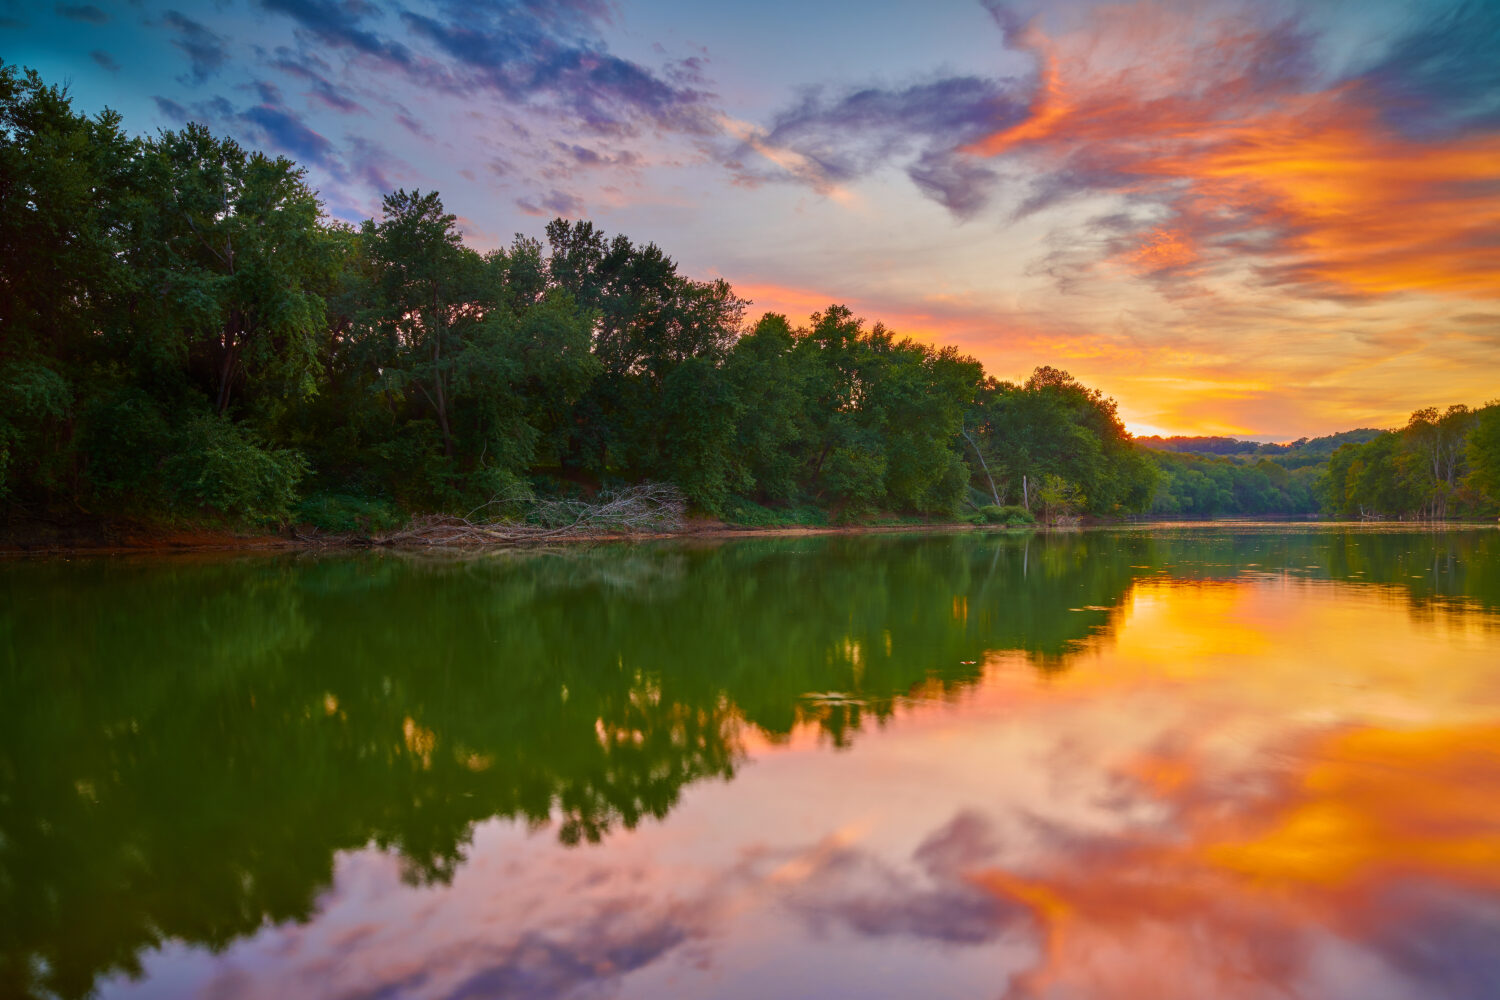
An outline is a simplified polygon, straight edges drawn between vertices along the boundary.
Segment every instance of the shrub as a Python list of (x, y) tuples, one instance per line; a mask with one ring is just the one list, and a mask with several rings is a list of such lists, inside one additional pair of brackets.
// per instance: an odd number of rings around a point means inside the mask
[(1018, 505), (997, 506), (993, 505), (985, 505), (978, 509), (977, 516), (982, 523), (1007, 525), (1012, 526), (1030, 525), (1035, 523), (1035, 518), (1026, 508)]
[(885, 455), (867, 448), (853, 447), (842, 447), (833, 451), (823, 467), (823, 479), (828, 492), (846, 505), (843, 512), (846, 516), (865, 513), (876, 509), (885, 495), (884, 479), (886, 470)]
[(223, 416), (206, 415), (193, 418), (177, 435), (176, 446), (163, 464), (162, 473), (167, 489), (178, 505), (211, 509), (234, 518), (258, 522), (285, 521), (298, 498), (296, 487), (308, 470), (306, 459), (297, 450), (265, 448), (252, 434)]
[(294, 509), (296, 523), (311, 525), (319, 530), (337, 533), (375, 534), (395, 529), (405, 523), (406, 518), (394, 503), (386, 499), (341, 493), (319, 493), (304, 500)]
[(812, 506), (797, 506), (782, 508), (769, 508), (742, 498), (732, 498), (725, 506), (725, 520), (733, 524), (758, 527), (800, 527), (825, 526), (828, 522), (828, 513)]
[(1000, 508), (1003, 523), (1009, 526), (1035, 525), (1036, 520), (1033, 514), (1025, 507), (1018, 505), (1008, 505)]

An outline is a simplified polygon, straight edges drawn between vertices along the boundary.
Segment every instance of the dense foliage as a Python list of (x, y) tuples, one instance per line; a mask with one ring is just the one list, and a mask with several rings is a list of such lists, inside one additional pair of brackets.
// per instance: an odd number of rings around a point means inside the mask
[(878, 511), (950, 516), (965, 507), (1018, 505), (1041, 516), (1145, 510), (1155, 477), (1103, 396), (1048, 368), (1020, 386), (995, 381), (955, 349), (924, 346), (832, 305), (801, 327), (774, 313), (747, 325), (746, 305), (725, 282), (688, 279), (660, 248), (559, 218), (540, 240), (520, 236), (507, 248), (482, 254), (467, 246), (437, 193), (394, 191), (379, 216), (355, 228), (327, 219), (295, 163), (246, 151), (200, 126), (132, 138), (110, 111), (90, 119), (33, 73), (0, 68), (0, 504), (35, 514), (63, 510), (278, 521), (298, 518), (341, 529), (376, 529), (413, 510), (464, 509), (514, 490), (574, 490), (645, 479), (675, 482), (702, 511), (748, 520), (848, 517)]

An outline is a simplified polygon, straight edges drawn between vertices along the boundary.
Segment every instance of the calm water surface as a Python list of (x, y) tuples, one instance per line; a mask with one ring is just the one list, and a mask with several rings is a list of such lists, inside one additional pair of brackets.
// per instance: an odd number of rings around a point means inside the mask
[(463, 559), (392, 555), (0, 563), (0, 995), (129, 998), (847, 997), (1062, 998), (1493, 998), (1500, 995), (1500, 533), (1241, 526), (1064, 534), (806, 539), (628, 547)]

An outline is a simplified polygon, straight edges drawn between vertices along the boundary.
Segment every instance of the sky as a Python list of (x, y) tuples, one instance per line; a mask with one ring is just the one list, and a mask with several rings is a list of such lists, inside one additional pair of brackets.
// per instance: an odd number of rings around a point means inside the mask
[(146, 134), (198, 120), (248, 146), (297, 160), (330, 216), (355, 222), (379, 213), (382, 195), (397, 188), (438, 190), (476, 249), (503, 247), (561, 215), (661, 246), (690, 277), (727, 279), (759, 314), (782, 311), (796, 323), (835, 302), (921, 341), (956, 345), (1005, 380), (1051, 364), (1115, 398), (1131, 431), (1292, 439), (1365, 426), (1399, 427), (1415, 408), (1500, 399), (1500, 0), (1313, 0), (1309, 2), (1021, 0), (704, 3), (698, 0), (140, 0), (89, 3), (0, 0), (0, 58), (67, 85), (79, 109), (120, 111), (127, 129)]

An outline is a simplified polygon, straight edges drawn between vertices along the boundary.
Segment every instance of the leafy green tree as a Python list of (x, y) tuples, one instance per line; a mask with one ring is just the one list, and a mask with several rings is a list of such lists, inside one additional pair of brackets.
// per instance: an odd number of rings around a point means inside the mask
[(1071, 517), (1086, 506), (1087, 500), (1077, 485), (1067, 481), (1055, 473), (1045, 473), (1039, 482), (1036, 495), (1045, 519), (1049, 522), (1055, 522)]
[(1473, 426), (1468, 435), (1466, 445), (1466, 454), (1469, 470), (1467, 484), (1482, 494), (1492, 509), (1500, 505), (1500, 401), (1487, 405), (1476, 412)]
[(453, 215), (445, 211), (438, 193), (400, 190), (383, 198), (383, 220), (365, 222), (363, 236), (371, 264), (374, 296), (369, 317), (370, 330), (384, 351), (386, 385), (390, 391), (413, 393), (425, 401), (437, 423), (444, 455), (453, 457), (455, 449), (451, 413), (452, 384), (465, 347), (493, 301), (483, 300), (484, 266), (478, 254), (464, 246)]
[(1464, 405), (1452, 405), (1442, 414), (1434, 406), (1415, 411), (1403, 432), (1406, 454), (1405, 475), (1424, 496), (1424, 505), (1427, 516), (1439, 519), (1447, 516), (1451, 499), (1464, 472), (1465, 437), (1473, 419), (1472, 412)]
[[(344, 468), (330, 488), (374, 489), (416, 504), (442, 506), (480, 502), (514, 487), (538, 461), (554, 461), (567, 450), (573, 407), (600, 369), (590, 350), (590, 317), (567, 291), (547, 284), (539, 244), (518, 237), (509, 254), (499, 250), (483, 257), (464, 246), (454, 216), (444, 210), (438, 194), (399, 191), (385, 199), (383, 219), (366, 221), (355, 241), (340, 311), (348, 325), (331, 336), (330, 347), (342, 385), (340, 406), (317, 417), (316, 425), (343, 438), (325, 459)], [(376, 483), (359, 486), (360, 468), (376, 470)], [(344, 409), (358, 410), (358, 421), (341, 421)], [(346, 459), (352, 451), (365, 456), (351, 466)]]
[(734, 490), (764, 500), (789, 503), (797, 493), (801, 454), (806, 450), (808, 373), (795, 350), (796, 337), (785, 315), (766, 313), (749, 333), (739, 339), (725, 363), (725, 376), (729, 380), (740, 409), (730, 453), (734, 468), (730, 478)]
[(191, 383), (208, 397), (215, 413), (227, 414), (238, 393), (244, 393), (256, 415), (273, 416), (285, 402), (313, 395), (320, 373), (318, 349), (325, 326), (325, 291), (337, 266), (334, 250), (319, 225), (321, 206), (292, 161), (243, 151), (233, 140), (216, 138), (202, 125), (190, 124), (182, 132), (167, 132), (145, 142), (137, 168), (143, 199), (130, 205), (126, 215), (129, 264), (139, 280), (131, 298), (135, 316), (129, 334), (160, 368), (184, 368)]
[(122, 132), (119, 115), (107, 110), (92, 119), (74, 111), (66, 89), (46, 85), (37, 73), (0, 63), (0, 501), (46, 504), (53, 496), (77, 492), (80, 485), (76, 454), (80, 418), (88, 407), (89, 377), (101, 362), (98, 332), (128, 274), (120, 259), (121, 244), (117, 230), (118, 200), (125, 194), (127, 170), (138, 145)]
[[(590, 223), (556, 220), (547, 227), (550, 279), (594, 317), (592, 343), (601, 371), (577, 405), (571, 463), (598, 476), (679, 479), (693, 501), (715, 510), (726, 496), (732, 463), (725, 453), (733, 431), (734, 397), (720, 370), (737, 338), (745, 304), (724, 281), (697, 282), (677, 274), (677, 265), (654, 244), (637, 246), (621, 235), (609, 240)], [(708, 462), (710, 467), (689, 469), (693, 460)], [(673, 378), (678, 368), (691, 364), (690, 370)]]
[(1050, 473), (1078, 487), (1087, 499), (1086, 512), (1097, 514), (1144, 511), (1152, 500), (1158, 474), (1156, 467), (1133, 443), (1117, 415), (1115, 402), (1084, 386), (1059, 369), (1042, 366), (1022, 386), (991, 380), (983, 384), (970, 419), (975, 428), (974, 435), (1005, 501), (1033, 505), (1032, 486)]

